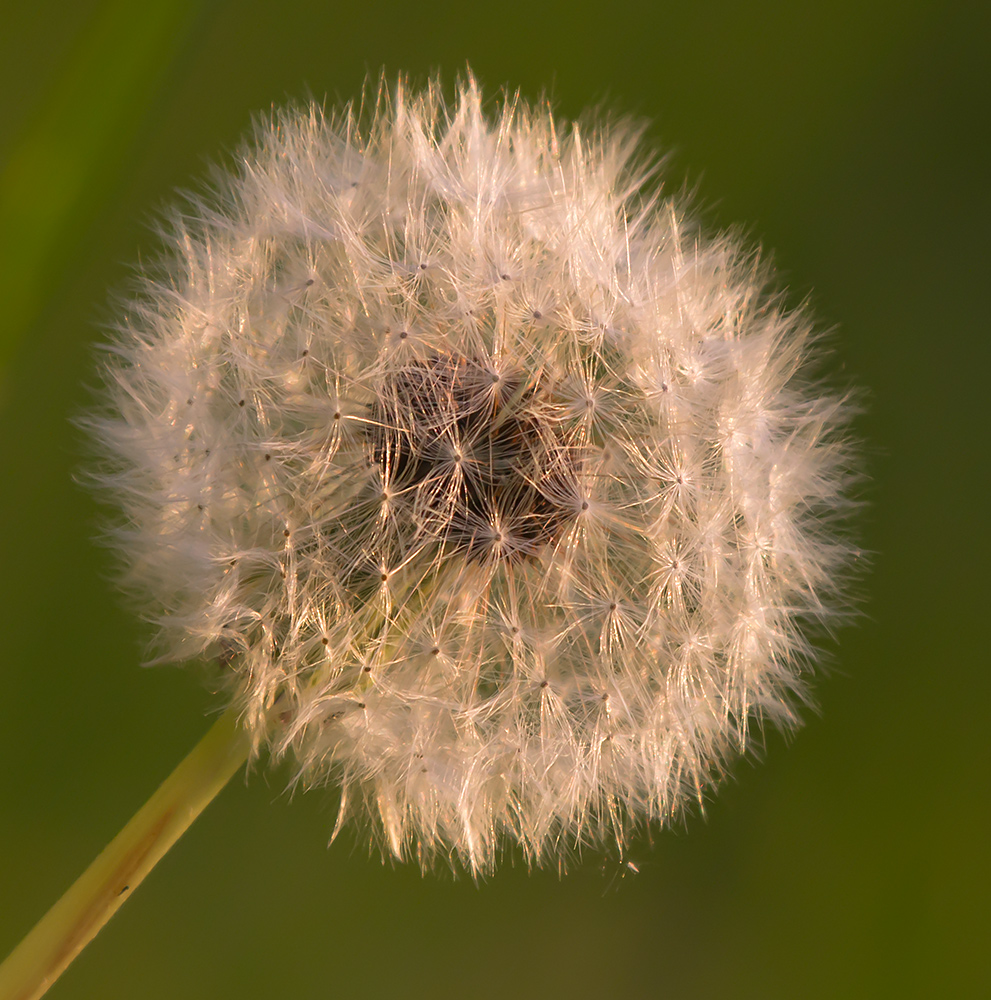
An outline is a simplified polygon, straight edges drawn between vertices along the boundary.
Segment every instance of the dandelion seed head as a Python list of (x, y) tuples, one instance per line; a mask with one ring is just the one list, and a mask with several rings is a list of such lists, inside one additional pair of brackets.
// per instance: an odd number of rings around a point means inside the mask
[(853, 553), (841, 530), (850, 506), (849, 403), (805, 376), (812, 337), (805, 313), (786, 311), (768, 287), (767, 271), (729, 237), (701, 238), (682, 205), (647, 186), (651, 171), (632, 124), (568, 125), (515, 97), (488, 109), (470, 77), (448, 104), (436, 82), (420, 92), (383, 88), (372, 111), (289, 108), (258, 124), (235, 169), (172, 214), (164, 228), (167, 254), (123, 308), (105, 368), (107, 406), (90, 420), (105, 460), (95, 479), (124, 512), (113, 532), (131, 591), (140, 597), (162, 660), (211, 659), (259, 748), (295, 759), (301, 782), (341, 788), (341, 819), (369, 817), (385, 852), (429, 865), (439, 856), (484, 873), (508, 839), (535, 865), (587, 843), (622, 848), (631, 828), (677, 817), (751, 741), (754, 722), (793, 726), (813, 653), (810, 636), (844, 611), (844, 571)]

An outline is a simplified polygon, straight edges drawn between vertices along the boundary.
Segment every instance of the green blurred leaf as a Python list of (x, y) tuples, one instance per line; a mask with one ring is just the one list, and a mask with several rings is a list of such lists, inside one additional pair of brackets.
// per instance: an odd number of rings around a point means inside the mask
[(139, 5), (127, 0), (108, 0), (81, 34), (59, 73), (13, 146), (0, 174), (0, 301), (4, 302), (4, 322), (0, 332), (0, 372), (4, 369), (18, 343), (37, 318), (78, 223), (110, 195), (118, 167), (165, 76), (198, 6), (196, 0), (147, 0)]

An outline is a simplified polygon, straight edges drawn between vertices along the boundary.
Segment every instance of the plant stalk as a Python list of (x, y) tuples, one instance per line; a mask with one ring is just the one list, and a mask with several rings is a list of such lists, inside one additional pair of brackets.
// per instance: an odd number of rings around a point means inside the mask
[(97, 933), (247, 759), (251, 743), (234, 709), (228, 709), (132, 819), (5, 960), (0, 967), (0, 1000), (33, 1000), (40, 998)]

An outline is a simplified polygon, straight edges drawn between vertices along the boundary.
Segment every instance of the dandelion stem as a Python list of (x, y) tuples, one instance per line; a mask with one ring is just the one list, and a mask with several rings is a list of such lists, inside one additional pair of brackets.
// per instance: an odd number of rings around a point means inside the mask
[(42, 996), (230, 779), (247, 758), (250, 742), (233, 709), (228, 709), (146, 803), (0, 966), (0, 1000), (30, 1000)]

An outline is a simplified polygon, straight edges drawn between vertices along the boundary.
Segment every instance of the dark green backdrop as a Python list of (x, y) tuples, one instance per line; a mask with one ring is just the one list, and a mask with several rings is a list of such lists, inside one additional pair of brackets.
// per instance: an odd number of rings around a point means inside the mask
[(281, 774), (236, 779), (52, 992), (53, 998), (446, 998), (971, 997), (990, 989), (988, 709), (991, 704), (986, 537), (989, 293), (988, 31), (983, 4), (875, 0), (642, 3), (606, 2), (394, 3), (38, 0), (5, 13), (0, 55), (0, 358), (0, 525), (0, 954), (11, 948), (206, 729), (211, 699), (190, 673), (139, 667), (142, 631), (121, 609), (109, 583), (110, 555), (91, 544), (98, 511), (72, 479), (82, 448), (67, 419), (82, 406), (108, 290), (126, 281), (127, 263), (155, 245), (146, 225), (156, 210), (237, 140), (255, 111), (304, 95), (353, 96), (369, 71), (455, 74), (469, 62), (490, 92), (507, 82), (534, 98), (547, 87), (564, 117), (597, 102), (652, 119), (651, 139), (673, 150), (672, 182), (695, 181), (712, 224), (740, 223), (774, 254), (796, 300), (808, 295), (833, 337), (835, 373), (869, 389), (866, 436), (872, 508), (863, 516), (864, 544), (876, 553), (861, 623), (840, 635), (832, 673), (817, 685), (821, 709), (789, 747), (772, 735), (760, 765), (745, 761), (702, 816), (630, 849), (641, 874), (613, 879), (620, 859), (591, 856), (567, 878), (506, 868), (484, 885), (383, 866), (349, 841), (325, 847), (334, 812), (326, 795), (285, 796)]

